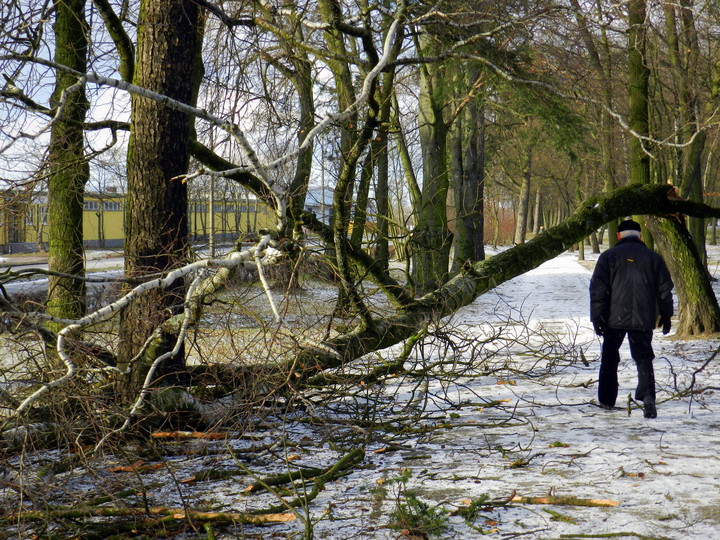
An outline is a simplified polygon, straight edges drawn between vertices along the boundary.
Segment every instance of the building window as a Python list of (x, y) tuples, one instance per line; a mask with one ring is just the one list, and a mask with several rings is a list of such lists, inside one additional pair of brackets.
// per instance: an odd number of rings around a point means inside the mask
[(109, 211), (118, 211), (122, 210), (122, 203), (118, 201), (108, 201), (103, 203), (103, 206), (104, 210)]
[(47, 207), (43, 205), (42, 205), (38, 207), (39, 216), (39, 220), (43, 225), (47, 225), (48, 223), (48, 216)]
[(95, 211), (99, 209), (99, 206), (98, 201), (87, 201), (85, 202), (84, 203), (84, 210), (91, 211), (95, 210)]

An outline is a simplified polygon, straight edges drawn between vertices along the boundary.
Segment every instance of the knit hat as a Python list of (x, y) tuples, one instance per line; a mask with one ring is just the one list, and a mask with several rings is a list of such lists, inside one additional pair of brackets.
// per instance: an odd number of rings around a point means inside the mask
[(618, 233), (625, 231), (634, 231), (641, 232), (641, 226), (635, 221), (631, 219), (622, 221), (617, 228)]

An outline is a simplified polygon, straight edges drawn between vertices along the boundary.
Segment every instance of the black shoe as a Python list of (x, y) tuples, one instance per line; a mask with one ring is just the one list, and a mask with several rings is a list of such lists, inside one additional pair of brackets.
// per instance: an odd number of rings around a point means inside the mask
[(657, 414), (655, 402), (654, 398), (650, 397), (644, 397), (643, 402), (644, 418), (656, 418)]
[(607, 410), (614, 410), (614, 405), (612, 405), (606, 404), (602, 402), (599, 402), (599, 406), (604, 409)]

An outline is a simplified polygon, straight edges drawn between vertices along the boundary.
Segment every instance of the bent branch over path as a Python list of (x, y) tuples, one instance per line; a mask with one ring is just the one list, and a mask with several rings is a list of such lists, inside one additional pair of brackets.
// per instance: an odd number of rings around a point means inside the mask
[(293, 362), (296, 371), (302, 380), (318, 372), (318, 366), (328, 370), (373, 352), (395, 345), (412, 336), (432, 321), (448, 316), (498, 285), (531, 270), (560, 254), (611, 220), (628, 215), (667, 216), (674, 220), (679, 213), (700, 217), (720, 217), (720, 209), (677, 198), (674, 186), (664, 185), (634, 185), (619, 189), (607, 194), (588, 199), (565, 221), (530, 240), (483, 261), (466, 263), (460, 272), (442, 286), (420, 298), (391, 317), (375, 320), (373, 326), (360, 326), (345, 334), (323, 342), (329, 350), (314, 348), (302, 350)]

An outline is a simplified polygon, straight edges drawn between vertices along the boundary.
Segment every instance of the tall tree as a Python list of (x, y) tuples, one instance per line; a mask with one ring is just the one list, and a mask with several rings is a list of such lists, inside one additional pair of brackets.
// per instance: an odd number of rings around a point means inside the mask
[[(600, 26), (600, 31), (597, 41), (593, 36), (586, 12), (580, 5), (579, 0), (570, 0), (572, 5), (579, 32), (587, 53), (589, 67), (595, 74), (598, 88), (602, 91), (600, 118), (600, 132), (599, 136), (601, 167), (604, 178), (603, 185), (604, 191), (612, 191), (618, 187), (617, 158), (615, 154), (615, 141), (614, 120), (611, 113), (615, 107), (613, 71), (613, 64), (611, 60), (610, 45), (605, 24)], [(611, 246), (616, 243), (616, 235), (617, 221), (611, 221), (608, 225), (608, 239)], [(602, 2), (597, 0), (597, 11), (602, 12)]]
[[(415, 210), (416, 223), (412, 236), (413, 280), (418, 292), (428, 292), (443, 283), (448, 275), (450, 249), (452, 242), (452, 237), (448, 228), (447, 201), (449, 182), (447, 149), (448, 127), (444, 117), (448, 96), (448, 85), (446, 69), (442, 63), (430, 62), (420, 65), (420, 90), (418, 116), (422, 161), (423, 179), (419, 205)], [(441, 47), (441, 32), (432, 32), (428, 28), (417, 38), (417, 46), (421, 56), (434, 57)]]
[[(156, 101), (132, 95), (131, 134), (128, 155), (128, 192), (125, 241), (125, 275), (136, 278), (175, 267), (183, 263), (187, 256), (187, 188), (185, 183), (174, 178), (187, 172), (189, 157), (188, 149), (193, 118)], [(199, 69), (198, 54), (202, 38), (202, 14), (197, 3), (191, 0), (141, 0), (139, 16), (134, 84), (190, 105), (195, 101), (197, 84), (193, 74)], [(138, 300), (123, 314), (121, 322), (121, 359), (125, 366), (137, 355), (152, 332), (177, 311), (182, 301), (185, 284), (180, 280), (166, 290), (158, 290)], [(161, 350), (152, 346), (144, 357), (151, 362), (164, 348), (172, 345), (173, 332), (168, 330), (158, 342)], [(162, 368), (160, 374), (174, 372), (184, 366), (184, 353), (180, 352)], [(148, 365), (132, 370), (131, 389), (136, 389), (144, 381)]]
[[(298, 218), (304, 209), (312, 168), (314, 145), (313, 140), (305, 141), (306, 137), (315, 124), (315, 105), (313, 89), (312, 63), (307, 52), (299, 46), (307, 40), (299, 15), (290, 3), (288, 8), (290, 29), (282, 28), (274, 18), (274, 10), (264, 8), (264, 16), (279, 26), (273, 28), (281, 46), (281, 52), (277, 57), (270, 52), (265, 53), (265, 58), (291, 81), (297, 93), (298, 110), (297, 145), (308, 142), (299, 152), (293, 178), (289, 186), (286, 219), (281, 235), (289, 237), (300, 235), (301, 226)], [(283, 63), (280, 58), (286, 59), (287, 64)]]
[[(50, 171), (48, 195), (49, 239), (49, 251), (48, 266), (51, 271), (65, 275), (50, 275), (47, 302), (48, 313), (61, 318), (74, 319), (83, 315), (85, 310), (84, 256), (82, 226), (85, 185), (89, 178), (89, 168), (84, 149), (84, 122), (89, 107), (84, 85), (75, 76), (61, 71), (57, 71), (55, 88), (51, 100), (53, 106), (58, 108), (57, 120), (52, 126), (48, 160)], [(88, 29), (85, 16), (85, 0), (63, 0), (56, 3), (54, 26), (55, 48), (55, 62), (81, 73), (85, 72), (87, 67)]]
[[(664, 254), (674, 281), (678, 286), (679, 311), (681, 332), (688, 335), (716, 332), (720, 327), (720, 309), (709, 282), (709, 276), (703, 264), (696, 246), (687, 245), (693, 243), (691, 236), (684, 231), (684, 224), (671, 226), (669, 221), (663, 224), (648, 222), (652, 226), (650, 231), (655, 233), (651, 238), (660, 242), (659, 247)], [(649, 137), (649, 69), (646, 57), (646, 0), (630, 0), (628, 7), (629, 41), (628, 45), (629, 125), (633, 132), (630, 141), (630, 181), (635, 184), (646, 184), (651, 181), (650, 158), (644, 140)], [(693, 167), (698, 163), (694, 157), (683, 161)], [(686, 113), (685, 117), (690, 121), (695, 113)], [(691, 283), (704, 285), (692, 287), (686, 286)], [(691, 171), (691, 177), (697, 173)]]
[(646, 5), (645, 0), (629, 0), (628, 5), (628, 90), (629, 112), (628, 122), (632, 132), (629, 143), (629, 157), (630, 183), (645, 184), (650, 182), (650, 156), (645, 146), (649, 131), (649, 69), (645, 58), (647, 33), (646, 18)]
[(483, 103), (484, 96), (479, 92), (479, 86), (483, 79), (478, 69), (470, 69), (464, 62), (455, 76), (455, 86), (460, 100), (458, 113), (451, 127), (450, 143), (452, 190), (454, 194), (455, 220), (455, 242), (453, 264), (453, 271), (458, 271), (467, 260), (475, 261), (484, 259), (484, 191), (485, 169), (484, 157), (485, 145), (485, 119)]
[[(680, 0), (679, 4), (665, 4), (665, 10), (668, 48), (668, 53), (679, 95), (678, 116), (681, 132), (681, 139), (684, 144), (681, 161), (679, 165), (679, 183), (681, 195), (697, 202), (703, 202), (703, 188), (702, 167), (703, 153), (707, 136), (706, 131), (700, 125), (700, 115), (702, 111), (700, 96), (700, 86), (701, 74), (699, 70), (700, 45), (695, 22), (695, 15), (692, 0)], [(706, 261), (707, 257), (705, 246), (706, 234), (706, 221), (701, 218), (689, 217), (688, 228), (702, 261)]]
[(522, 176), (518, 200), (517, 215), (514, 241), (517, 245), (524, 243), (526, 238), (529, 212), (530, 208), (530, 198), (532, 174), (532, 168), (533, 144), (531, 143), (527, 146), (525, 160), (522, 171)]

